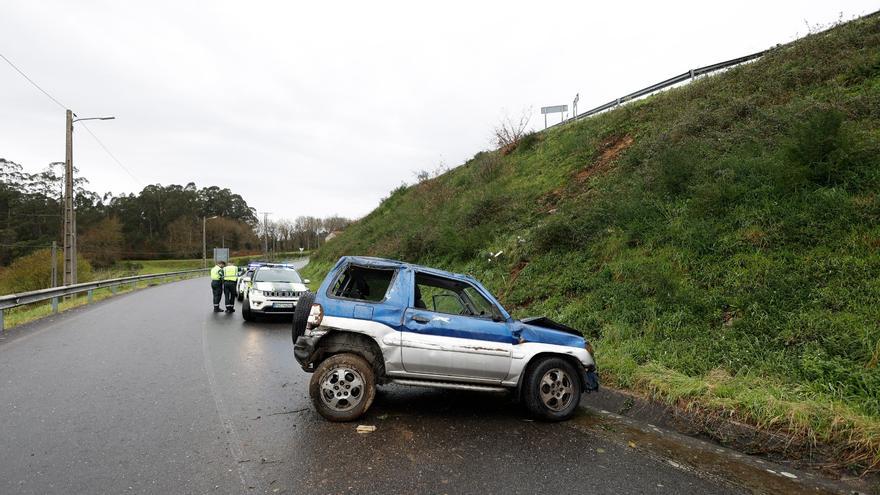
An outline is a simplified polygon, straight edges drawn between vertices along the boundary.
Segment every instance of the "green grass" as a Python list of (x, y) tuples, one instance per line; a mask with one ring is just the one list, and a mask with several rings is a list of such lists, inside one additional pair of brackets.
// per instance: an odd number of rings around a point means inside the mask
[(387, 256), (472, 274), (483, 280), (515, 315), (546, 314), (582, 330), (594, 342), (605, 383), (637, 390), (664, 400), (730, 412), (743, 421), (842, 447), (840, 462), (864, 469), (880, 465), (880, 196), (880, 17), (845, 24), (781, 47), (757, 61), (574, 124), (530, 136), (511, 153), (483, 152), (442, 176), (395, 190), (375, 210), (318, 251), (305, 274), (316, 282), (338, 256), (350, 254)]

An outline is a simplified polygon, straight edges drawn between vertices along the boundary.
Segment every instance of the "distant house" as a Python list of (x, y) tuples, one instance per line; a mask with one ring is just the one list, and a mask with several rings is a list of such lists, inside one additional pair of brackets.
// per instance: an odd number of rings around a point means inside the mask
[(326, 235), (325, 241), (328, 241), (336, 237), (342, 233), (342, 231), (341, 230), (338, 230), (330, 232), (327, 236)]

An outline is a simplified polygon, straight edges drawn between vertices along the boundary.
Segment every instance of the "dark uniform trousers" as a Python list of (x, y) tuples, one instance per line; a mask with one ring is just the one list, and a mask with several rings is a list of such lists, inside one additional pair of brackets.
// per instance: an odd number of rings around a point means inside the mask
[[(225, 295), (225, 304), (227, 308), (232, 308), (234, 305), (234, 300), (236, 296), (236, 281), (223, 281), (223, 291)], [(215, 297), (219, 303), (219, 295)]]
[(221, 299), (223, 291), (223, 280), (211, 280), (211, 286), (213, 294), (213, 303), (214, 307), (219, 306)]

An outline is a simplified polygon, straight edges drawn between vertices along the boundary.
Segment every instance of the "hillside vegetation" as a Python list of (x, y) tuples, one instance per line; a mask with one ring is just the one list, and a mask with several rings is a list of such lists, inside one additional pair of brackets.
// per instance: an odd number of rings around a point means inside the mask
[(875, 16), (845, 24), (778, 48), (757, 61), (573, 124), (526, 136), (511, 153), (483, 152), (446, 174), (395, 190), (371, 213), (318, 251), (309, 270), (314, 280), (340, 255), (357, 254), (398, 258), (473, 274), (484, 281), (516, 316), (546, 314), (582, 330), (595, 344), (604, 382), (836, 447), (837, 460), (860, 469), (880, 466), (880, 184), (880, 18)]

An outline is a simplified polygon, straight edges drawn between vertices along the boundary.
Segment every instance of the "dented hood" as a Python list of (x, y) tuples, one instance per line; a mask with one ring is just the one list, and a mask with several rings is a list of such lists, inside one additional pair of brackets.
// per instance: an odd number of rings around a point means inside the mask
[(530, 317), (522, 319), (521, 322), (530, 325), (559, 331), (582, 337), (582, 333), (579, 331), (566, 325), (554, 321), (545, 316), (539, 316), (535, 317)]
[(585, 340), (580, 332), (572, 328), (544, 317), (532, 317), (517, 321), (514, 323), (514, 337), (520, 339), (520, 342), (544, 343), (558, 345), (581, 347), (585, 346)]

